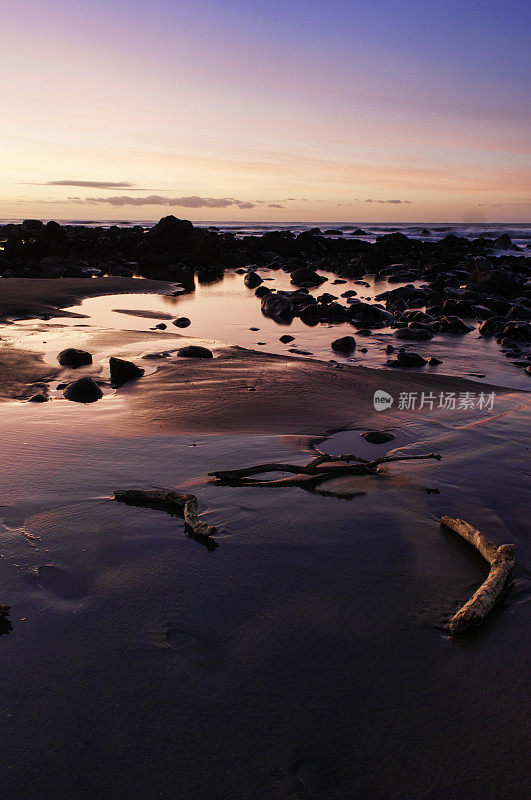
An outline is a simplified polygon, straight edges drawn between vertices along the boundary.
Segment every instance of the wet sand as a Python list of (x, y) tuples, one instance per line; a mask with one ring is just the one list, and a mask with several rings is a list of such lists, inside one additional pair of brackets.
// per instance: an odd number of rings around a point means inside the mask
[(83, 298), (97, 295), (157, 291), (166, 291), (172, 285), (165, 281), (161, 281), (119, 277), (98, 277), (94, 278), (65, 278), (59, 279), (3, 278), (1, 283), (0, 302), (0, 323), (11, 319), (30, 318), (45, 315), (61, 316), (59, 309), (74, 305)]
[[(91, 372), (105, 380), (108, 355), (124, 355), (152, 372), (89, 406), (66, 402), (53, 388), (63, 372), (51, 378), (52, 402), (38, 405), (8, 401), (0, 404), (0, 439), (3, 463), (0, 479), (0, 601), (12, 604), (11, 631), (0, 639), (4, 685), (4, 790), (8, 798), (141, 800), (152, 795), (167, 800), (349, 800), (366, 797), (378, 800), (523, 800), (526, 795), (527, 643), (531, 581), (528, 529), (528, 394), (499, 390), (494, 412), (415, 413), (374, 412), (371, 398), (376, 387), (389, 391), (486, 391), (485, 384), (414, 371), (386, 371), (255, 352), (213, 343), (214, 360), (144, 359), (144, 355), (190, 343), (186, 333), (68, 328), (38, 322), (23, 341), (26, 374), (2, 390), (7, 398), (45, 371), (62, 345), (86, 346), (96, 358)], [(349, 424), (357, 429), (334, 434), (320, 446), (329, 451), (379, 456), (400, 446), (408, 453), (441, 452), (443, 460), (390, 464), (382, 474), (330, 481), (328, 496), (295, 488), (228, 487), (212, 484), (206, 473), (266, 461), (308, 462), (308, 439)], [(452, 641), (444, 630), (449, 618), (485, 577), (485, 564), (470, 546), (438, 526), (443, 513), (466, 518), (496, 542), (517, 544), (515, 586), (486, 625), (468, 637)], [(113, 491), (134, 486), (166, 486), (196, 493), (206, 520), (222, 528), (213, 552), (186, 537), (182, 521), (162, 512), (115, 503)], [(392, 430), (396, 438), (387, 445), (369, 445), (359, 434), (371, 426)], [(49, 364), (34, 360), (42, 352)]]

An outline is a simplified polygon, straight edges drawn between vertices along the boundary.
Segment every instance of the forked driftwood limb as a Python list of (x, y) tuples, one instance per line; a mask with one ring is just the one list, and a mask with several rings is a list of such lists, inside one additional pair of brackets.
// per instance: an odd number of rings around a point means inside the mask
[(462, 606), (449, 622), (450, 632), (454, 635), (462, 633), (483, 621), (493, 608), (505, 589), (515, 564), (514, 557), (515, 545), (509, 544), (498, 546), (487, 537), (465, 521), (446, 516), (441, 518), (441, 524), (464, 538), (477, 549), (490, 565), (490, 570), (487, 578), (466, 604)]
[[(442, 456), (432, 453), (423, 455), (403, 456), (386, 456), (371, 460), (366, 460), (350, 454), (335, 456), (317, 451), (319, 455), (308, 463), (304, 465), (274, 462), (259, 464), (248, 467), (232, 470), (219, 470), (210, 472), (208, 476), (213, 477), (223, 484), (244, 486), (243, 485), (263, 487), (270, 486), (282, 487), (293, 486), (311, 490), (323, 482), (338, 477), (353, 475), (376, 475), (380, 466), (387, 463), (402, 461), (430, 459), (440, 460)], [(289, 473), (294, 476), (277, 479), (255, 479), (254, 475), (264, 475), (271, 472)]]
[(198, 514), (198, 502), (196, 496), (192, 494), (184, 494), (168, 489), (127, 489), (114, 491), (115, 500), (133, 505), (157, 508), (178, 514), (183, 517), (193, 536), (198, 538), (213, 537), (218, 533), (218, 528), (201, 520)]

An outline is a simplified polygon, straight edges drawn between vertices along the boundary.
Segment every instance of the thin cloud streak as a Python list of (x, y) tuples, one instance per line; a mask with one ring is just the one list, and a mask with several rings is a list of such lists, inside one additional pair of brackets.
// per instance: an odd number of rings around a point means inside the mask
[(146, 190), (136, 186), (134, 183), (128, 182), (91, 181), (77, 180), (56, 180), (31, 185), (58, 186), (68, 186), (86, 188), (113, 189), (133, 189), (136, 191), (144, 191)]

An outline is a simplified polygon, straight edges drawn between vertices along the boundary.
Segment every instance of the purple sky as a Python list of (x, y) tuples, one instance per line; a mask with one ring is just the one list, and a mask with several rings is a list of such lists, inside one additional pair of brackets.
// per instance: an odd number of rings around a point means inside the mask
[(170, 212), (196, 219), (529, 221), (531, 202), (530, 10), (525, 2), (418, 2), (383, 0), (368, 2), (238, 2), (100, 1), (19, 0), (2, 10), (5, 35), (0, 53), (2, 95), (0, 217), (154, 218)]

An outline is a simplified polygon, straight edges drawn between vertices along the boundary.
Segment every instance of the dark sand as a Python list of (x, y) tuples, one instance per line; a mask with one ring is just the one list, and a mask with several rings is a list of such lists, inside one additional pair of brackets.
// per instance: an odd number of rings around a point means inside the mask
[[(83, 344), (99, 359), (121, 354), (157, 370), (89, 407), (61, 400), (41, 405), (14, 403), (0, 405), (0, 601), (12, 604), (12, 631), (0, 637), (3, 687), (3, 791), (8, 800), (95, 800), (362, 800), (524, 800), (526, 793), (529, 572), (527, 440), (529, 425), (525, 394), (504, 394), (492, 415), (374, 412), (372, 391), (488, 391), (484, 385), (424, 372), (372, 370), (214, 346), (214, 361), (142, 360), (144, 354), (178, 347), (189, 340), (176, 334), (117, 331), (98, 333), (82, 328), (63, 332), (73, 345)], [(306, 440), (270, 434), (319, 434), (347, 424), (394, 429), (396, 440), (387, 445), (371, 446), (354, 431), (340, 434), (322, 446), (331, 451), (382, 455), (392, 446), (408, 445), (408, 453), (442, 452), (443, 460), (390, 465), (381, 475), (350, 479), (348, 488), (365, 493), (350, 501), (291, 488), (219, 487), (208, 481), (207, 472), (267, 461), (307, 462)], [(469, 545), (439, 528), (442, 514), (464, 517), (498, 543), (516, 543), (515, 589), (482, 629), (460, 640), (449, 640), (443, 626), (485, 577), (485, 564)], [(207, 520), (223, 529), (213, 553), (185, 536), (182, 521), (161, 512), (114, 503), (113, 490), (136, 486), (170, 486), (195, 493)], [(1, 389), (8, 398), (51, 368), (24, 350), (23, 375)], [(11, 349), (11, 377), (19, 356)]]

